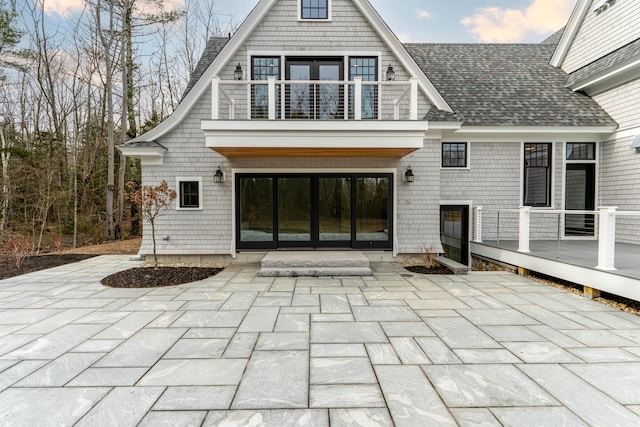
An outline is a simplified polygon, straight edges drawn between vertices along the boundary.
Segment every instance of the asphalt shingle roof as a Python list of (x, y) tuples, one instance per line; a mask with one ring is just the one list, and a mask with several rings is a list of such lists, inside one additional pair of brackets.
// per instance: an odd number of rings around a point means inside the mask
[(209, 66), (228, 42), (229, 38), (219, 37), (211, 37), (208, 41), (201, 57), (192, 74), (183, 94), (182, 99), (184, 99), (204, 73)]
[[(616, 126), (612, 118), (590, 97), (567, 88), (567, 76), (561, 69), (550, 66), (549, 62), (562, 30), (540, 44), (404, 44), (407, 50), (455, 112), (453, 114), (433, 108), (424, 119), (432, 121), (461, 121), (466, 126)], [(186, 88), (182, 99), (186, 96), (227, 43), (228, 38), (210, 38)], [(631, 52), (640, 53), (640, 43), (635, 42), (619, 52), (589, 66), (597, 71), (602, 64), (617, 60), (624, 60)]]
[(555, 48), (555, 44), (405, 44), (407, 50), (449, 104), (465, 126), (616, 126), (615, 122), (596, 102), (586, 95), (574, 92), (567, 88), (567, 76), (561, 69), (548, 65)]
[(571, 85), (579, 81), (589, 77), (618, 64), (628, 59), (636, 56), (640, 57), (640, 38), (611, 53), (571, 73), (568, 78), (568, 84)]

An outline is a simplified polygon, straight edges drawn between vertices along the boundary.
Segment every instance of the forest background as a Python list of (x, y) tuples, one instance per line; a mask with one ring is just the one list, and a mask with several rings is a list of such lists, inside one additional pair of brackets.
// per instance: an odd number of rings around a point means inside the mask
[(140, 233), (124, 194), (126, 182), (140, 180), (139, 163), (122, 155), (115, 147), (152, 128), (174, 111), (209, 37), (230, 35), (239, 24), (234, 17), (219, 11), (214, 0), (187, 0), (183, 2), (156, 0), (85, 0), (83, 11), (52, 27), (45, 13), (45, 0), (0, 0), (0, 244), (12, 248), (0, 247), (0, 252), (15, 251), (16, 243), (35, 253), (123, 238)]

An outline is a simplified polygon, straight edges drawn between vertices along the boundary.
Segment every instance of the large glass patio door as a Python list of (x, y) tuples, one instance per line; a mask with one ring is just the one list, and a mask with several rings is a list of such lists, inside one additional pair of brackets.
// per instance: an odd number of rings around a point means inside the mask
[(236, 175), (236, 205), (237, 219), (236, 239), (238, 249), (323, 248), (392, 249), (392, 176), (388, 174), (371, 175), (357, 174), (290, 174), (268, 175), (240, 175)]

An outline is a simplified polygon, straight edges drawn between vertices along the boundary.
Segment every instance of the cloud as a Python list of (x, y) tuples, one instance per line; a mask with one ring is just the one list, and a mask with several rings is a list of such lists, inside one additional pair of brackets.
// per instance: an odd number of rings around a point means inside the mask
[(525, 41), (531, 34), (543, 34), (558, 30), (567, 22), (575, 4), (575, 0), (532, 0), (533, 2), (525, 9), (510, 9), (495, 7), (490, 7), (477, 9), (475, 14), (462, 19), (462, 24), (482, 42), (494, 42), (511, 43)]
[(429, 19), (433, 17), (433, 14), (425, 10), (417, 10), (416, 13), (418, 19)]
[[(85, 5), (85, 0), (44, 0), (43, 3), (44, 12), (48, 14), (57, 14), (65, 17), (75, 12), (82, 11)], [(153, 14), (158, 13), (161, 9), (156, 5), (159, 3), (142, 0), (135, 0), (134, 6), (137, 11), (146, 14)], [(172, 11), (183, 8), (186, 0), (163, 0), (165, 1), (159, 2), (163, 11)]]
[(67, 16), (70, 14), (83, 10), (85, 1), (83, 0), (43, 0), (43, 8), (45, 13), (50, 14), (56, 13), (62, 16)]

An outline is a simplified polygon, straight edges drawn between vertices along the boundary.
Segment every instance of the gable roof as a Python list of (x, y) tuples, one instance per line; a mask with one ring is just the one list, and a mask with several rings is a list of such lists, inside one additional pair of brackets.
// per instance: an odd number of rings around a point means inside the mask
[[(213, 46), (208, 50), (213, 60), (204, 59), (203, 65), (204, 70), (197, 79), (191, 78), (191, 87), (185, 93), (182, 100), (172, 115), (153, 129), (148, 132), (133, 139), (134, 142), (158, 139), (176, 127), (186, 116), (191, 107), (209, 87), (211, 77), (215, 76), (226, 64), (249, 37), (254, 29), (271, 9), (278, 0), (260, 0), (240, 26), (235, 35), (215, 54)], [(418, 78), (420, 87), (434, 105), (441, 110), (450, 112), (451, 108), (422, 71), (413, 61), (411, 57), (406, 51), (399, 40), (372, 6), (368, 0), (351, 0), (371, 26), (389, 47), (400, 63), (411, 75)], [(209, 61), (209, 67), (204, 66)]]
[(458, 118), (467, 126), (616, 126), (615, 122), (596, 102), (586, 95), (574, 92), (566, 87), (567, 76), (562, 70), (549, 65), (549, 60), (556, 47), (552, 44), (412, 44), (405, 44), (407, 49), (452, 107)]

